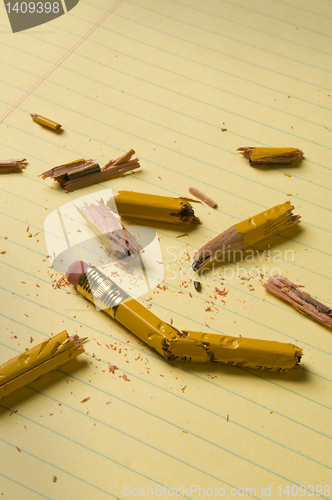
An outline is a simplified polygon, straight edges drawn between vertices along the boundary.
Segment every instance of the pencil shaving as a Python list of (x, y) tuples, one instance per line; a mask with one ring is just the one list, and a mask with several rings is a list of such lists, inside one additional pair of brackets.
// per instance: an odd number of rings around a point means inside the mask
[(208, 205), (212, 208), (216, 208), (218, 206), (217, 202), (216, 202), (197, 189), (195, 188), (189, 188), (189, 192)]
[(293, 161), (298, 160), (303, 158), (303, 151), (293, 148), (277, 148), (255, 147), (244, 147), (236, 149), (243, 157), (249, 158), (250, 164), (254, 165), (265, 164), (291, 164)]
[(78, 210), (96, 233), (101, 238), (103, 242), (111, 251), (114, 256), (120, 259), (130, 256), (136, 255), (142, 252), (142, 248), (135, 240), (129, 232), (106, 206), (102, 199), (95, 204), (89, 204), (85, 203), (83, 208), (78, 208)]
[(267, 282), (262, 285), (270, 292), (286, 301), (300, 312), (323, 325), (332, 331), (332, 312), (331, 308), (321, 303), (306, 293), (299, 290), (299, 286), (293, 283), (280, 275), (274, 275), (269, 278)]
[(130, 171), (140, 168), (139, 160), (137, 158), (130, 160), (135, 151), (131, 150), (121, 157), (115, 160), (110, 160), (104, 167), (100, 167), (93, 159), (86, 160), (82, 158), (69, 163), (60, 165), (40, 174), (43, 180), (49, 177), (56, 181), (64, 188), (66, 192), (71, 192), (75, 190), (108, 180), (117, 176), (122, 175)]
[(23, 168), (25, 168), (27, 162), (26, 158), (21, 158), (23, 159), (18, 159), (0, 160), (0, 173), (13, 172), (21, 172)]

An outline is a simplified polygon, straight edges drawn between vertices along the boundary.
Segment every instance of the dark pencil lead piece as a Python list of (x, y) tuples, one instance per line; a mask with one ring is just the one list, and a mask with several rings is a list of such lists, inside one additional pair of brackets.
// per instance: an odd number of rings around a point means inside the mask
[(198, 281), (194, 281), (194, 286), (196, 291), (200, 291), (201, 289), (201, 283)]

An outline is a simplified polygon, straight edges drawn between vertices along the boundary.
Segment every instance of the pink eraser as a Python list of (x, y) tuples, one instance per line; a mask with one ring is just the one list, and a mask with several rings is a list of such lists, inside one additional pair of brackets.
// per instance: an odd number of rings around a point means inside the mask
[(74, 285), (76, 288), (81, 278), (86, 271), (90, 266), (84, 262), (79, 260), (71, 264), (68, 269), (66, 275), (67, 280), (73, 285)]

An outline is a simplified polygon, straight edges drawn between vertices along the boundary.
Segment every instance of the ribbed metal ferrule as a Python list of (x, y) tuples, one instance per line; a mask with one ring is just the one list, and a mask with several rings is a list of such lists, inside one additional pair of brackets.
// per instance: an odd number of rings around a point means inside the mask
[(95, 304), (97, 309), (110, 309), (118, 306), (126, 299), (131, 297), (109, 278), (94, 266), (91, 266), (82, 277), (77, 288), (79, 292)]

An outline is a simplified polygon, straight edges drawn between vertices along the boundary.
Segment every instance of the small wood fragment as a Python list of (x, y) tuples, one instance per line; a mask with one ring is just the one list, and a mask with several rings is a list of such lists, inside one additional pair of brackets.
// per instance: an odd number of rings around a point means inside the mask
[(332, 309), (313, 298), (308, 294), (299, 290), (300, 286), (293, 283), (280, 275), (274, 275), (269, 278), (267, 282), (262, 285), (270, 292), (286, 301), (303, 314), (318, 322), (332, 331)]
[(26, 158), (22, 158), (20, 159), (19, 159), (0, 160), (0, 173), (13, 172), (21, 172), (23, 168), (25, 168), (27, 162)]
[(93, 159), (86, 160), (82, 158), (69, 163), (60, 165), (42, 173), (39, 175), (43, 180), (48, 177), (52, 178), (60, 184), (64, 188), (66, 192), (69, 192), (101, 182), (105, 181), (111, 178), (125, 174), (127, 172), (140, 168), (139, 160), (137, 158), (130, 160), (135, 151), (131, 150), (121, 157), (115, 160), (110, 160), (104, 167), (100, 167)]
[(80, 401), (82, 403), (88, 402), (86, 401), (90, 400), (90, 397), (87, 397)]
[(37, 114), (30, 114), (30, 115), (35, 122), (42, 125), (52, 129), (55, 130), (60, 130), (62, 126), (58, 123), (54, 121)]
[(195, 188), (189, 188), (189, 192), (208, 205), (213, 208), (215, 208), (218, 206), (217, 202), (216, 202)]

